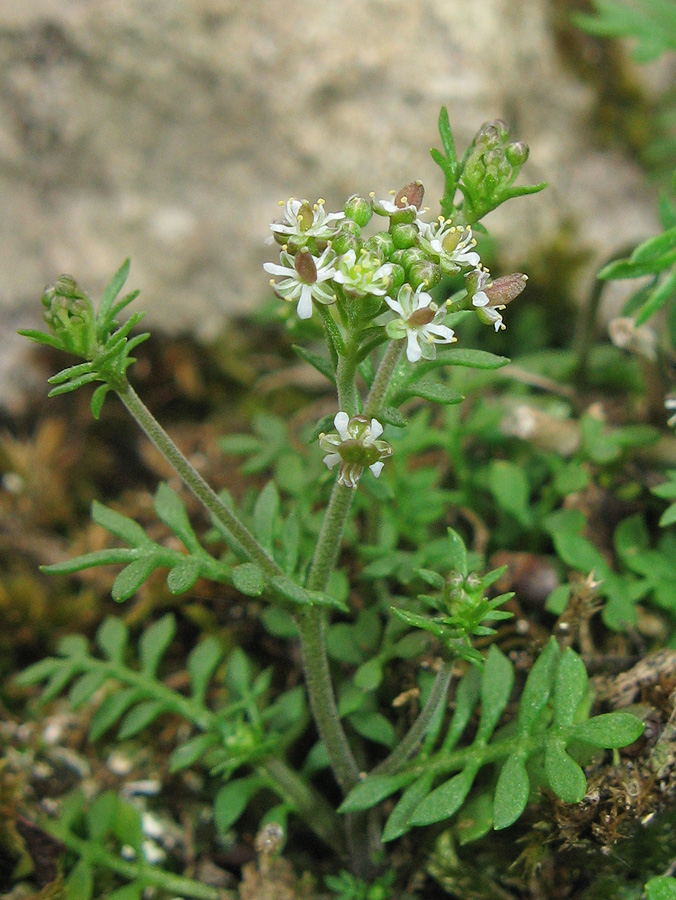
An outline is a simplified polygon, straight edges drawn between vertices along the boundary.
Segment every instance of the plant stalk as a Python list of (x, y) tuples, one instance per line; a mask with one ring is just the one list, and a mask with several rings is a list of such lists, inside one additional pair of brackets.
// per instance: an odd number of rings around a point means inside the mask
[(376, 417), (384, 400), (388, 385), (394, 372), (403, 349), (404, 341), (400, 340), (396, 341), (392, 340), (388, 346), (381, 360), (364, 406), (364, 414), (368, 417)]
[(128, 382), (124, 388), (116, 391), (121, 401), (153, 444), (174, 468), (188, 488), (214, 517), (232, 536), (241, 546), (251, 561), (257, 563), (269, 577), (284, 576), (283, 571), (235, 514), (227, 506), (201, 475), (181, 452)]

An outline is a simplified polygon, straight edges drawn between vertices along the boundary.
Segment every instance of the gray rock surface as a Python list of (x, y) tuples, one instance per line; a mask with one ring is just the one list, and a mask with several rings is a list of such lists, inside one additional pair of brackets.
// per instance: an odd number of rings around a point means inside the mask
[(594, 103), (594, 91), (563, 66), (554, 43), (550, 0), (330, 0), (312, 4), (297, 0), (0, 0), (0, 300), (2, 364), (7, 367), (18, 345), (8, 334), (16, 327), (37, 324), (41, 288), (66, 270), (96, 294), (127, 254), (133, 257), (131, 286), (141, 288), (150, 323), (209, 335), (222, 328), (228, 314), (255, 306), (268, 288), (261, 262), (275, 254), (264, 244), (280, 198), (325, 196), (328, 209), (337, 208), (350, 192), (375, 190), (381, 196), (417, 177), (427, 185), (427, 203), (434, 209), (442, 184), (427, 150), (435, 142), (438, 107), (448, 105), (458, 145), (463, 147), (483, 121), (500, 116), (532, 147), (525, 174), (531, 181), (548, 180), (550, 189), (536, 197), (513, 201), (487, 219), (506, 260), (522, 263), (571, 222), (578, 241), (601, 257), (621, 243), (645, 236), (655, 228), (653, 198), (644, 196), (642, 174), (621, 152), (598, 149), (587, 119)]

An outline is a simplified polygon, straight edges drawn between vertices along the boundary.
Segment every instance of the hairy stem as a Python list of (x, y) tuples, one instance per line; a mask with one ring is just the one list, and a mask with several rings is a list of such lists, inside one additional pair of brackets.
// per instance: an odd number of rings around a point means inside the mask
[(276, 757), (271, 757), (259, 764), (258, 768), (261, 773), (271, 779), (275, 785), (294, 807), (299, 815), (317, 836), (322, 840), (339, 856), (345, 856), (345, 846), (342, 837), (341, 821), (332, 806), (283, 761)]
[(401, 768), (416, 749), (424, 737), (429, 726), (447, 695), (452, 673), (452, 663), (444, 661), (436, 677), (426, 703), (408, 732), (393, 751), (376, 767), (368, 774), (375, 775), (394, 774)]
[(242, 548), (250, 560), (258, 564), (268, 576), (284, 576), (283, 571), (235, 514), (227, 506), (182, 453), (142, 401), (131, 386), (127, 384), (123, 389), (117, 391), (119, 398), (153, 444), (174, 468), (188, 488), (214, 517), (232, 536)]
[(388, 385), (398, 362), (403, 348), (403, 340), (390, 342), (382, 358), (364, 406), (364, 414), (368, 417), (377, 416), (384, 399)]
[(199, 900), (236, 900), (236, 894), (223, 889), (212, 887), (201, 882), (165, 871), (147, 863), (142, 859), (137, 862), (129, 862), (121, 858), (100, 844), (78, 837), (68, 829), (48, 826), (48, 830), (68, 848), (90, 864), (103, 867), (131, 881), (136, 881), (145, 886), (152, 886), (172, 895)]

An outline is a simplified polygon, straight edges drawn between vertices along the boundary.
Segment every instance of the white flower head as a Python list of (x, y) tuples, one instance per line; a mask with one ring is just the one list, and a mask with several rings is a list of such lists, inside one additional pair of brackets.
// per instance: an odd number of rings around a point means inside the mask
[(281, 250), (280, 257), (283, 264), (267, 263), (263, 266), (265, 271), (276, 276), (282, 276), (283, 280), (277, 283), (270, 281), (277, 296), (290, 302), (297, 302), (297, 312), (300, 319), (308, 319), (312, 316), (313, 300), (329, 306), (337, 299), (329, 282), (335, 275), (335, 253), (329, 245), (319, 257), (314, 257), (308, 250), (300, 250), (293, 257), (286, 248)]
[(385, 301), (400, 317), (389, 322), (386, 327), (386, 332), (390, 338), (397, 340), (407, 337), (407, 357), (410, 362), (415, 362), (423, 358), (433, 360), (436, 356), (436, 343), (450, 343), (456, 340), (453, 329), (441, 324), (447, 312), (445, 307), (439, 308), (432, 300), (431, 295), (419, 287), (414, 291), (410, 284), (406, 283), (399, 289), (396, 301), (386, 296)]
[(365, 250), (361, 250), (358, 258), (354, 249), (350, 249), (338, 259), (334, 277), (334, 281), (343, 285), (347, 292), (356, 295), (366, 295), (383, 296), (390, 286), (393, 267), (391, 263), (382, 264), (377, 256)]
[(350, 417), (345, 411), (339, 411), (333, 420), (337, 432), (319, 434), (319, 447), (327, 453), (322, 462), (330, 469), (340, 465), (338, 482), (346, 487), (355, 489), (363, 473), (364, 467), (368, 467), (375, 477), (379, 476), (384, 464), (383, 460), (392, 455), (391, 444), (379, 439), (383, 432), (383, 426), (375, 419), (360, 415)]
[(345, 217), (343, 212), (327, 214), (324, 207), (325, 202), (322, 198), (312, 205), (306, 200), (301, 201), (291, 198), (285, 204), (282, 200), (279, 205), (284, 206), (284, 217), (282, 221), (272, 223), (270, 227), (275, 234), (283, 235), (287, 239), (292, 237), (303, 238), (314, 238), (321, 241), (329, 240), (337, 231), (335, 223)]
[(440, 217), (435, 223), (427, 224), (421, 222), (418, 243), (427, 254), (438, 261), (445, 275), (450, 275), (459, 271), (462, 266), (469, 266), (475, 268), (480, 265), (480, 255), (473, 249), (477, 244), (468, 225), (463, 228), (452, 225), (450, 221)]
[(676, 396), (674, 396), (665, 398), (665, 408), (668, 410), (674, 410), (674, 414), (667, 420), (667, 425), (672, 427), (676, 427)]

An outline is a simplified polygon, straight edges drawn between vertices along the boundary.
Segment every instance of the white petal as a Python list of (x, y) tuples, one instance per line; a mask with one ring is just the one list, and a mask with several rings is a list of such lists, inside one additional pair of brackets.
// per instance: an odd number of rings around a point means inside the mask
[(430, 294), (425, 292), (418, 292), (413, 296), (416, 301), (416, 310), (426, 308), (429, 306), (432, 301), (432, 298)]
[(311, 318), (313, 310), (312, 299), (312, 293), (310, 285), (303, 285), (302, 288), (300, 298), (297, 307), (297, 313), (300, 319), (304, 320)]
[(484, 291), (476, 291), (472, 298), (472, 304), (476, 307), (483, 307), (488, 305), (490, 301), (488, 297)]
[(371, 472), (373, 473), (374, 477), (378, 478), (382, 470), (384, 463), (379, 461), (379, 462), (374, 463), (369, 466)]
[(447, 326), (430, 324), (423, 330), (438, 336), (443, 342), (452, 342), (454, 335), (454, 331)]
[(405, 316), (404, 311), (400, 303), (387, 295), (384, 299), (387, 304), (391, 309), (399, 314), (403, 319)]
[(410, 362), (417, 362), (422, 357), (422, 352), (418, 340), (417, 332), (412, 331), (408, 331), (407, 353), (407, 357)]
[(379, 421), (372, 417), (370, 425), (371, 436), (372, 440), (378, 439), (382, 434), (384, 429), (382, 425)]
[(334, 418), (334, 424), (340, 436), (342, 441), (349, 440), (349, 434), (347, 430), (347, 426), (349, 422), (349, 417), (347, 413), (343, 411), (339, 411)]
[(324, 464), (330, 469), (333, 469), (336, 465), (340, 463), (342, 458), (338, 453), (326, 455), (323, 459)]
[(264, 270), (269, 273), (274, 275), (283, 276), (298, 277), (298, 273), (293, 269), (273, 263), (265, 263), (263, 266)]

